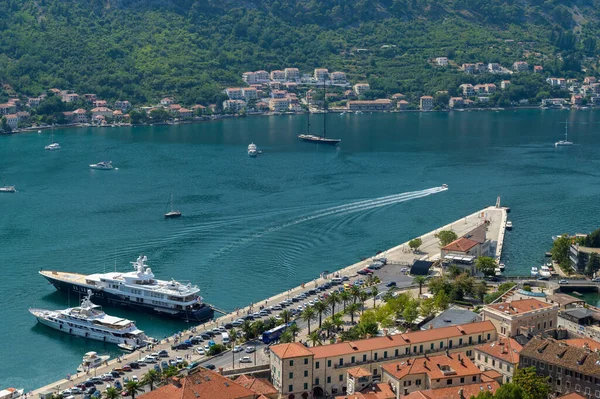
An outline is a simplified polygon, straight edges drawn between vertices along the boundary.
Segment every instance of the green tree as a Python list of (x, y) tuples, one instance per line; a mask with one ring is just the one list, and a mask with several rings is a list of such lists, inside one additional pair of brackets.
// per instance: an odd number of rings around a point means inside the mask
[(488, 292), (488, 288), (485, 282), (481, 282), (477, 284), (476, 284), (474, 288), (475, 297), (481, 301), (483, 301), (485, 296)]
[(550, 392), (550, 385), (548, 381), (548, 377), (538, 375), (535, 367), (525, 368), (517, 369), (512, 382), (523, 389), (525, 399), (547, 399)]
[(358, 331), (361, 338), (373, 337), (377, 335), (378, 333), (378, 326), (376, 322), (372, 322), (372, 321), (369, 322), (361, 320), (357, 326), (358, 327), (357, 331)]
[(450, 303), (450, 299), (447, 294), (443, 291), (442, 291), (435, 295), (434, 300), (435, 308), (439, 311), (443, 311), (447, 309)]
[(150, 387), (151, 392), (154, 388), (154, 384), (160, 381), (161, 381), (161, 376), (159, 372), (156, 370), (152, 369), (147, 371), (147, 372), (142, 379), (141, 382), (142, 385), (149, 385)]
[(285, 323), (288, 324), (291, 319), (292, 314), (291, 313), (290, 311), (286, 309), (281, 312), (280, 315)]
[(354, 324), (354, 319), (355, 315), (357, 315), (360, 310), (362, 305), (358, 303), (351, 303), (353, 304), (348, 305), (346, 309), (344, 311), (346, 314), (350, 315), (351, 319), (351, 324)]
[(334, 313), (331, 317), (331, 321), (334, 326), (335, 326), (336, 332), (339, 331), (339, 330), (344, 323), (342, 315), (339, 313), (335, 314)]
[(336, 304), (340, 303), (341, 300), (339, 295), (338, 293), (334, 291), (333, 293), (332, 291), (327, 299), (327, 303), (331, 306), (331, 313), (332, 315), (335, 314), (335, 308)]
[(586, 236), (584, 241), (584, 245), (588, 247), (595, 248), (600, 248), (600, 229), (597, 229), (591, 233)]
[(310, 329), (311, 321), (315, 320), (316, 316), (316, 314), (315, 310), (312, 306), (308, 306), (301, 312), (300, 317), (302, 320), (307, 322), (308, 334), (310, 335), (311, 330)]
[(585, 271), (586, 275), (591, 276), (600, 269), (600, 259), (598, 255), (598, 254), (592, 252), (589, 256), (588, 262), (586, 264)]
[(419, 315), (419, 305), (418, 301), (414, 300), (411, 300), (404, 309), (402, 313), (402, 316), (408, 325), (412, 325)]
[(376, 308), (376, 298), (379, 292), (376, 286), (373, 286), (371, 289), (370, 295), (372, 296), (373, 300), (373, 308)]
[(288, 331), (291, 335), (292, 333), (292, 342), (295, 342), (295, 339), (297, 335), (300, 331), (300, 327), (295, 323), (294, 323), (287, 327), (286, 331)]
[(148, 121), (148, 117), (146, 113), (143, 111), (139, 111), (133, 110), (129, 112), (130, 118), (131, 123), (135, 125), (136, 124), (142, 124), (147, 122)]
[(333, 322), (328, 318), (323, 321), (321, 328), (322, 330), (326, 331), (326, 335), (328, 339), (330, 336), (331, 331), (334, 327)]
[(477, 270), (481, 272), (485, 275), (487, 276), (491, 276), (495, 275), (495, 270), (497, 266), (496, 262), (493, 258), (489, 257), (479, 257), (476, 261), (476, 266)]
[(132, 399), (135, 399), (136, 394), (140, 392), (143, 392), (143, 385), (139, 382), (135, 382), (137, 381), (130, 380), (125, 384), (124, 389)]
[(435, 303), (433, 298), (429, 298), (422, 301), (419, 308), (420, 315), (425, 318), (427, 318), (432, 317), (435, 313)]
[(351, 296), (349, 292), (347, 291), (342, 291), (339, 296), (340, 296), (340, 299), (343, 304), (343, 309), (345, 313), (347, 302), (350, 301)]
[(172, 366), (167, 367), (169, 368), (163, 369), (161, 375), (163, 382), (167, 382), (170, 378), (176, 376), (179, 372), (179, 371), (176, 367)]
[(214, 356), (219, 354), (226, 350), (226, 348), (224, 345), (220, 344), (216, 344), (212, 346), (211, 346), (208, 352), (209, 357), (210, 356)]
[(443, 247), (454, 241), (458, 238), (457, 234), (454, 231), (450, 230), (443, 230), (436, 234), (435, 233), (435, 237), (438, 238), (440, 247)]
[(172, 115), (166, 110), (161, 108), (156, 108), (152, 110), (151, 110), (149, 114), (149, 115), (153, 122), (163, 122), (172, 119)]
[(8, 125), (6, 118), (6, 117), (3, 116), (0, 120), (0, 128), (4, 133), (8, 133), (12, 132), (12, 128)]
[(245, 320), (240, 327), (244, 334), (244, 337), (248, 340), (252, 339), (255, 337), (254, 333), (254, 329), (251, 322), (249, 320)]
[(427, 282), (427, 278), (424, 276), (417, 276), (413, 279), (413, 283), (418, 284), (419, 288), (419, 298), (422, 294), (422, 286)]
[(318, 313), (319, 319), (319, 328), (321, 328), (322, 324), (322, 318), (323, 314), (328, 314), (329, 307), (328, 306), (324, 301), (317, 301), (313, 306), (314, 310)]
[(282, 343), (286, 343), (295, 342), (295, 339), (290, 331), (285, 331), (280, 335), (279, 342)]
[(418, 251), (419, 248), (422, 244), (422, 239), (420, 238), (417, 238), (410, 240), (408, 244), (410, 248), (416, 251)]
[(104, 393), (103, 396), (105, 399), (118, 399), (121, 397), (121, 393), (115, 388), (113, 387), (109, 387), (111, 388), (107, 388)]
[(569, 265), (569, 249), (571, 244), (571, 240), (569, 236), (565, 234), (556, 239), (553, 243), (553, 246), (551, 250), (552, 258), (562, 266)]
[(309, 334), (307, 338), (309, 343), (311, 343), (313, 347), (322, 345), (322, 342), (321, 337), (318, 331), (313, 331), (313, 332)]

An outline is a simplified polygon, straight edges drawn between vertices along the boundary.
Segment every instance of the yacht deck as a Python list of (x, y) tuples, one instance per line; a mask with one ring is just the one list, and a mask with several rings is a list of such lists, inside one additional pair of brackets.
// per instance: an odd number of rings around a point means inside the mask
[(38, 272), (43, 276), (64, 281), (76, 283), (85, 284), (86, 282), (86, 276), (82, 274), (66, 272), (52, 271), (47, 271), (41, 270), (43, 271)]

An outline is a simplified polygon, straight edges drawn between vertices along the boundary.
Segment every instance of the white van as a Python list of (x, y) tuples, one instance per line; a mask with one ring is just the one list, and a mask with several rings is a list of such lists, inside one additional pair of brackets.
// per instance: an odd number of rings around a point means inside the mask
[(228, 334), (227, 332), (223, 332), (221, 335), (222, 339), (222, 343), (225, 345), (229, 344), (230, 343), (230, 339)]
[(331, 279), (331, 283), (334, 284), (341, 284), (343, 281), (341, 277), (335, 277)]

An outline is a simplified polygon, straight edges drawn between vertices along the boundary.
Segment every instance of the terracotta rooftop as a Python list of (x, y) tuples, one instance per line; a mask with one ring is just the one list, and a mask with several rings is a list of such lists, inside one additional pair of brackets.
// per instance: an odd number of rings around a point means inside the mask
[(249, 389), (258, 394), (265, 395), (276, 395), (278, 392), (276, 388), (266, 379), (250, 377), (251, 376), (241, 375), (234, 381), (237, 383), (248, 389)]
[(481, 377), (482, 382), (490, 382), (503, 377), (498, 371), (494, 370), (486, 370), (488, 371), (483, 371)]
[(479, 395), (480, 392), (487, 391), (494, 393), (501, 386), (496, 382), (472, 384), (427, 390), (418, 392), (414, 392), (406, 396), (403, 396), (403, 399), (453, 399), (470, 398)]
[(489, 321), (483, 321), (474, 323), (445, 327), (423, 331), (416, 331), (403, 334), (372, 338), (307, 348), (299, 343), (284, 344), (272, 346), (271, 351), (280, 358), (289, 358), (314, 355), (314, 359), (345, 355), (347, 354), (402, 346), (440, 340), (447, 338), (455, 338), (478, 333), (495, 332), (495, 326)]
[(584, 397), (574, 392), (573, 393), (567, 394), (563, 396), (558, 397), (558, 399), (585, 399)]
[(571, 346), (565, 341), (559, 341), (549, 338), (542, 338), (536, 335), (529, 343), (524, 346), (520, 354), (521, 357), (539, 360), (551, 365), (564, 367), (583, 374), (590, 375), (600, 375), (600, 354), (593, 351), (589, 351), (580, 346)]
[(458, 252), (466, 252), (477, 245), (478, 245), (478, 242), (467, 238), (462, 237), (448, 244), (442, 248), (442, 250)]
[(542, 309), (552, 308), (555, 305), (535, 299), (522, 299), (509, 302), (504, 302), (488, 305), (487, 304), (486, 308), (493, 309), (508, 315), (512, 315), (521, 314)]
[(355, 377), (371, 376), (371, 372), (361, 367), (356, 367), (348, 370), (347, 373), (352, 376)]
[(600, 342), (598, 342), (592, 339), (588, 338), (577, 338), (573, 339), (569, 339), (562, 341), (568, 344), (570, 346), (582, 348), (588, 348), (592, 351), (600, 350)]
[(377, 383), (369, 386), (363, 390), (363, 391), (348, 395), (344, 394), (339, 396), (336, 396), (335, 399), (395, 399), (396, 395), (391, 389), (390, 385), (385, 383)]
[(396, 379), (401, 379), (408, 375), (425, 374), (431, 379), (440, 379), (480, 375), (481, 372), (464, 353), (449, 353), (443, 355), (431, 356), (408, 359), (404, 361), (385, 364), (381, 367)]
[(482, 345), (475, 347), (475, 349), (481, 352), (513, 364), (519, 363), (519, 352), (521, 351), (522, 347), (517, 341), (512, 338), (502, 338), (497, 341), (490, 343), (486, 343)]
[(296, 342), (294, 343), (289, 343), (272, 346), (270, 350), (278, 357), (282, 359), (309, 356), (313, 355), (313, 353), (301, 343)]
[(223, 399), (250, 399), (256, 397), (257, 393), (217, 373), (201, 368), (196, 372), (183, 378), (179, 379), (177, 385), (171, 384), (164, 386), (138, 397), (141, 399), (196, 399), (200, 398)]

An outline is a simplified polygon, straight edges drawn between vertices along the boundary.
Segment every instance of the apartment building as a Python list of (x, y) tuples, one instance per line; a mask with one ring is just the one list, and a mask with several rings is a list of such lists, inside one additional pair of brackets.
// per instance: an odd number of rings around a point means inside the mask
[(299, 79), (300, 79), (300, 73), (298, 69), (299, 68), (285, 68), (284, 71), (284, 77), (286, 81), (295, 81)]
[(564, 328), (572, 334), (570, 335), (590, 338), (600, 342), (600, 312), (594, 309), (581, 306), (566, 309), (559, 312), (557, 324), (559, 328)]
[(433, 97), (429, 96), (422, 96), (420, 99), (420, 109), (423, 111), (429, 111), (433, 109), (433, 103), (434, 101)]
[(318, 68), (314, 69), (314, 77), (317, 81), (321, 82), (325, 80), (328, 76), (329, 72), (328, 69), (324, 68)]
[(436, 59), (435, 57), (435, 62), (436, 62), (438, 66), (442, 66), (443, 67), (448, 66), (448, 64), (449, 62), (447, 57), (437, 57)]
[(347, 101), (347, 109), (353, 111), (388, 111), (392, 109), (393, 105), (392, 101), (388, 99), (379, 99), (370, 101), (369, 100), (361, 101)]
[(246, 101), (255, 100), (258, 98), (258, 92), (256, 88), (254, 87), (246, 87), (242, 89), (242, 93), (243, 97)]
[(330, 73), (330, 78), (333, 83), (336, 84), (343, 84), (347, 82), (346, 74), (343, 72), (337, 71)]
[(426, 353), (453, 353), (459, 351), (464, 352), (468, 358), (473, 356), (472, 346), (496, 340), (496, 331), (491, 321), (480, 322), (423, 331), (410, 332), (391, 336), (378, 337), (349, 342), (345, 342), (308, 348), (299, 343), (282, 344), (271, 347), (270, 367), (273, 384), (281, 396), (309, 394), (321, 395), (325, 392), (332, 394), (343, 392), (347, 387), (347, 370), (359, 366), (368, 371), (374, 379), (381, 378), (380, 366), (387, 363), (401, 361), (412, 356), (420, 356)]
[(258, 70), (260, 71), (255, 71), (256, 81), (256, 83), (261, 83), (268, 82), (270, 78), (270, 76), (268, 72), (264, 70)]
[(284, 71), (280, 70), (275, 70), (270, 72), (270, 79), (276, 81), (285, 81), (286, 77), (286, 75)]
[(470, 84), (463, 84), (459, 86), (459, 88), (462, 92), (464, 97), (471, 97), (475, 96), (475, 93), (474, 86)]
[(230, 111), (237, 112), (241, 110), (246, 107), (246, 103), (244, 100), (236, 99), (234, 100), (225, 100), (223, 103), (223, 109), (226, 110)]
[(538, 374), (549, 377), (549, 383), (551, 387), (551, 392), (558, 396), (562, 394), (575, 393), (580, 394), (587, 398), (600, 398), (600, 354), (597, 342), (589, 339), (572, 339), (560, 340), (550, 337), (535, 336), (532, 340), (525, 345), (521, 351), (519, 367), (535, 367)]
[(290, 104), (290, 100), (287, 98), (271, 98), (269, 101), (269, 109), (274, 112), (285, 112), (289, 111)]
[(240, 88), (227, 88), (225, 91), (227, 95), (230, 100), (240, 100), (244, 99), (243, 92), (244, 91)]
[(529, 70), (529, 64), (526, 62), (522, 61), (518, 61), (513, 63), (513, 70), (516, 72), (525, 72)]
[(506, 302), (496, 303), (484, 306), (482, 313), (483, 320), (489, 321), (494, 324), (499, 334), (503, 336), (510, 337), (521, 334), (534, 333), (551, 328), (555, 328), (557, 324), (558, 310), (559, 306), (554, 303), (543, 302), (536, 299), (530, 298)]
[(462, 108), (464, 105), (464, 101), (462, 97), (451, 97), (449, 101), (449, 107), (452, 108)]
[(497, 371), (502, 377), (502, 383), (511, 383), (516, 368), (519, 364), (519, 353), (523, 347), (514, 339), (509, 337), (505, 339), (501, 337), (496, 341), (474, 347), (474, 364), (484, 371), (491, 370)]
[(257, 83), (257, 77), (255, 72), (244, 72), (242, 75), (242, 80), (249, 85), (252, 85)]
[(359, 96), (370, 90), (370, 85), (367, 83), (358, 83), (353, 86), (354, 93), (358, 96)]

